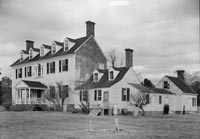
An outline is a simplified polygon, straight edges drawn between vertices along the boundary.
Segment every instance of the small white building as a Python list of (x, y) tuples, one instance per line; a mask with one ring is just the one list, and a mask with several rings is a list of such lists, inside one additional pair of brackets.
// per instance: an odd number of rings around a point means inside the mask
[(181, 112), (185, 111), (186, 112), (196, 112), (197, 110), (197, 92), (196, 92), (185, 82), (184, 75), (184, 70), (178, 70), (177, 73), (177, 77), (168, 76), (164, 76), (158, 83), (156, 86), (158, 88), (162, 88), (169, 91), (173, 92), (175, 95), (173, 103), (173, 107), (171, 107), (172, 111)]

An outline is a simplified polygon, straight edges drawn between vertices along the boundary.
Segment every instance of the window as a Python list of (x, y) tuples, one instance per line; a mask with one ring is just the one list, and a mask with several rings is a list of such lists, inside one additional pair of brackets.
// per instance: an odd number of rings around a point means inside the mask
[(69, 42), (67, 38), (64, 42), (64, 51), (67, 51), (69, 48)]
[(159, 104), (162, 104), (162, 96), (159, 96)]
[(56, 45), (57, 44), (53, 43), (52, 48), (52, 54), (56, 53)]
[(66, 60), (60, 60), (59, 63), (59, 72), (64, 71), (68, 71), (68, 59), (64, 59)]
[(88, 100), (88, 91), (80, 91), (80, 102), (84, 101), (87, 102)]
[(102, 90), (94, 90), (94, 100), (97, 101), (101, 101), (102, 99)]
[(20, 69), (16, 69), (16, 80), (18, 78), (22, 78), (22, 68), (18, 68)]
[(110, 80), (113, 80), (114, 78), (114, 72), (112, 71), (109, 72)]
[(23, 52), (21, 50), (20, 55), (20, 61), (24, 60), (23, 59)]
[(59, 85), (58, 90), (59, 88), (59, 95), (61, 98), (65, 98), (69, 96), (68, 91), (68, 85), (64, 85), (63, 87), (63, 85)]
[(130, 95), (130, 89), (128, 88), (122, 88), (122, 101), (129, 101)]
[(163, 84), (163, 88), (168, 89), (169, 89), (169, 85), (168, 81), (164, 81)]
[(94, 73), (94, 81), (97, 82), (98, 80), (98, 73)]
[(197, 106), (197, 99), (196, 98), (192, 98), (192, 106)]
[(146, 103), (149, 104), (150, 103), (150, 99), (149, 94), (146, 94), (145, 98), (146, 96)]
[(38, 77), (42, 77), (43, 72), (43, 68), (42, 68), (41, 64), (38, 64), (38, 68), (37, 73)]
[(50, 98), (55, 98), (55, 86), (50, 86)]
[(47, 74), (51, 73), (55, 73), (55, 62), (49, 62), (51, 63), (47, 63)]
[(41, 47), (40, 54), (42, 57), (44, 54), (44, 47)]
[(29, 51), (29, 58), (32, 59), (33, 57), (33, 50), (31, 48)]
[(25, 77), (31, 77), (32, 75), (31, 76), (32, 70), (31, 66), (28, 67), (25, 67)]

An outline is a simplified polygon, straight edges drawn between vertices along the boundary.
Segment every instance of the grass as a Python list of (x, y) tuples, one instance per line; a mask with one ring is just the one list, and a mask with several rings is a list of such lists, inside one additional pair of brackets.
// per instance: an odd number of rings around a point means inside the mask
[(106, 116), (92, 117), (93, 132), (89, 131), (89, 121), (90, 117), (86, 115), (75, 114), (71, 114), (58, 112), (0, 112), (0, 139), (99, 139), (103, 138), (104, 139), (180, 139), (199, 139), (200, 135), (200, 116), (188, 115), (173, 115), (150, 117), (140, 117), (136, 118), (131, 116), (116, 116), (119, 120), (119, 127), (123, 130), (117, 133), (115, 130), (115, 123), (114, 116)]

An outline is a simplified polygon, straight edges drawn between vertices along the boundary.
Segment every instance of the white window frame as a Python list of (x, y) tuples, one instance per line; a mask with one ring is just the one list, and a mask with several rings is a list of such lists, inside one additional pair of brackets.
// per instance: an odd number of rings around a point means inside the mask
[(20, 55), (20, 61), (23, 61), (23, 52), (21, 50)]
[(52, 51), (51, 49), (53, 55), (54, 54), (56, 53), (56, 44), (54, 42), (52, 45)]
[(69, 50), (69, 41), (70, 40), (66, 39), (64, 41), (64, 51), (65, 51)]
[(99, 81), (99, 77), (98, 73), (94, 73), (93, 76), (93, 80), (94, 82), (98, 82)]
[(42, 45), (40, 51), (40, 56), (44, 56), (44, 47)]
[(33, 57), (33, 51), (32, 47), (29, 51), (29, 58), (32, 59)]
[[(114, 71), (109, 71), (109, 80), (114, 80)], [(112, 74), (111, 75), (111, 73), (112, 73)]]

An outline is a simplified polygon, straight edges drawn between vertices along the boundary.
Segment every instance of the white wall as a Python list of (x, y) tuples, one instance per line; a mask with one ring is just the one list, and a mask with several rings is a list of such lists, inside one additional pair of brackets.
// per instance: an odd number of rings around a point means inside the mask
[[(51, 86), (56, 86), (56, 82), (62, 82), (63, 85), (69, 85), (70, 88), (74, 88), (75, 72), (73, 71), (77, 70), (75, 68), (75, 56), (73, 55), (63, 55), (65, 56), (53, 57), (55, 58), (45, 59), (40, 61), (36, 61), (25, 64), (19, 65), (12, 68), (13, 69), (12, 87), (12, 95), (14, 100), (15, 96), (14, 86), (21, 80), (39, 81), (47, 86), (53, 85)], [(68, 59), (68, 71), (59, 72), (59, 60), (65, 60), (63, 59)], [(36, 66), (39, 64), (43, 65), (43, 77), (36, 77), (35, 72), (34, 66)], [(52, 62), (55, 61), (55, 73), (51, 73), (47, 74), (47, 64), (48, 62)], [(25, 73), (24, 75), (25, 70), (24, 67), (29, 67), (27, 66), (32, 66), (32, 77), (26, 77), (25, 79)], [(22, 68), (22, 78), (15, 79), (15, 69), (17, 69), (18, 68)]]

